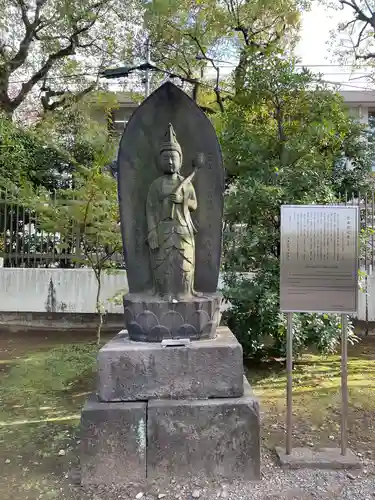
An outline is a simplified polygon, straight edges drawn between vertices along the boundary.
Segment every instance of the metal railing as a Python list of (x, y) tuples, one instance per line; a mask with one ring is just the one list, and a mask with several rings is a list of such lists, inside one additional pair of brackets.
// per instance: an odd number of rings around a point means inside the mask
[[(360, 263), (361, 269), (364, 270), (369, 274), (373, 272), (375, 264), (375, 189), (369, 193), (361, 195), (353, 196), (346, 194), (341, 195), (334, 205), (350, 205), (359, 206), (360, 216), (360, 236), (361, 240)], [(247, 249), (254, 245), (252, 230), (245, 224), (224, 224), (224, 252), (231, 256), (231, 265), (237, 272), (249, 271), (249, 259), (247, 259)], [(278, 240), (278, 229), (274, 228), (276, 243)], [(274, 254), (277, 255), (278, 249), (274, 248)], [(235, 251), (240, 249), (240, 252)]]
[[(72, 222), (71, 228), (63, 237), (57, 230), (50, 232), (43, 230), (40, 214), (36, 211), (15, 202), (13, 197), (9, 197), (6, 191), (0, 191), (0, 256), (3, 260), (3, 267), (80, 267), (85, 264), (82, 261), (82, 239), (84, 235), (79, 227)], [(362, 268), (371, 274), (375, 263), (375, 190), (368, 194), (351, 197), (345, 194), (340, 197), (339, 204), (359, 205), (360, 209), (362, 245), (360, 259)], [(248, 238), (249, 234), (247, 227), (240, 224), (230, 227), (224, 224), (224, 238), (229, 242), (230, 246), (235, 246), (241, 238)], [(117, 252), (110, 259), (122, 267), (123, 263), (122, 252)]]
[[(41, 214), (36, 210), (20, 205), (5, 191), (0, 191), (0, 256), (3, 267), (61, 267), (66, 268), (85, 267), (85, 261), (82, 249), (82, 243), (85, 236), (80, 227), (72, 221), (71, 228), (64, 231), (64, 236), (58, 232), (57, 228), (53, 231), (46, 231), (43, 227)], [(116, 263), (118, 267), (123, 267), (123, 256), (121, 251), (111, 255), (110, 260)], [(56, 198), (52, 196), (52, 203), (56, 203)]]
[(366, 270), (367, 273), (371, 273), (374, 267), (375, 255), (375, 192), (374, 190), (369, 193), (363, 195), (353, 196), (349, 197), (347, 194), (341, 195), (339, 204), (359, 206), (360, 216), (360, 236), (362, 240), (361, 242), (360, 257), (360, 264), (361, 268)]

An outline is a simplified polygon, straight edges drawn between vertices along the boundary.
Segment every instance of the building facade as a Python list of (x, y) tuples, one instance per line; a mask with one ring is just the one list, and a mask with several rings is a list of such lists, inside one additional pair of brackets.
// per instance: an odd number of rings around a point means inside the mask
[[(347, 90), (338, 92), (343, 98), (349, 109), (352, 116), (356, 118), (361, 122), (365, 124), (371, 122), (371, 118), (375, 120), (375, 91), (367, 90)], [(137, 102), (130, 97), (128, 93), (117, 93), (116, 97), (118, 101), (118, 108), (113, 110), (113, 114), (112, 119), (113, 127), (120, 135), (134, 110), (138, 107), (141, 101)]]
[[(351, 116), (368, 127), (370, 129), (375, 129), (375, 91), (367, 90), (348, 90), (344, 91), (340, 91), (340, 94), (343, 98), (345, 103), (348, 107)], [(372, 171), (375, 175), (375, 158), (372, 167)]]
[(367, 90), (348, 90), (344, 91), (340, 91), (340, 95), (343, 97), (344, 101), (348, 107), (352, 116), (357, 119), (362, 123), (372, 125), (371, 122), (375, 120), (375, 91)]

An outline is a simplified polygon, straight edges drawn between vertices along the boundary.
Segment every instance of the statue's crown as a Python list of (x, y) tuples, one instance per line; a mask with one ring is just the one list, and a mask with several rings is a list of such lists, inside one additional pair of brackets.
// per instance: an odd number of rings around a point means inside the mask
[(160, 153), (164, 151), (175, 151), (179, 153), (182, 158), (182, 151), (181, 147), (176, 138), (176, 135), (173, 127), (171, 123), (169, 123), (167, 131), (165, 135), (164, 140), (162, 144), (160, 149)]

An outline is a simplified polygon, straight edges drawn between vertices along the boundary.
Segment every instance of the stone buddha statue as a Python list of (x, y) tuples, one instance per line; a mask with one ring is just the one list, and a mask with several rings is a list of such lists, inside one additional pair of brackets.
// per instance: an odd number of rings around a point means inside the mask
[(153, 278), (154, 294), (160, 296), (166, 300), (176, 299), (184, 300), (194, 295), (195, 245), (195, 237), (196, 229), (191, 217), (191, 212), (197, 210), (197, 199), (192, 180), (197, 170), (185, 178), (180, 175), (182, 163), (182, 151), (175, 134), (173, 127), (170, 123), (160, 150), (160, 165), (164, 175), (155, 179), (150, 186), (146, 202), (147, 228), (148, 232), (147, 239), (150, 251), (151, 266)]
[[(221, 295), (217, 288), (220, 266), (222, 227), (224, 176), (220, 147), (213, 126), (196, 104), (180, 89), (169, 82), (160, 87), (139, 106), (127, 124), (120, 143), (118, 162), (118, 179), (121, 228), (129, 291), (124, 296), (124, 321), (130, 340), (138, 342), (158, 342), (180, 339), (195, 340), (213, 338), (220, 320)], [(175, 130), (183, 135), (176, 137)]]

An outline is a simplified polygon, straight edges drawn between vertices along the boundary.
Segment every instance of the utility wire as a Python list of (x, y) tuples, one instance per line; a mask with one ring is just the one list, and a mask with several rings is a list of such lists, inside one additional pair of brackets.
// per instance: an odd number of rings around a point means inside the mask
[[(296, 64), (295, 67), (298, 68), (346, 68), (353, 68), (353, 65), (347, 64)], [(46, 78), (49, 80), (60, 80), (80, 77), (87, 76), (98, 76), (99, 68), (98, 71), (90, 73), (89, 72), (79, 73), (70, 75), (56, 76), (52, 76)], [(233, 62), (222, 60), (214, 60), (218, 63), (223, 63), (229, 65), (226, 67), (235, 67), (238, 65)], [(334, 75), (343, 75), (350, 74), (343, 71), (341, 72), (324, 72), (325, 74)], [(8, 83), (24, 83), (28, 81), (24, 79), (17, 80), (12, 80)], [(370, 65), (362, 65), (357, 69), (369, 68), (369, 69), (374, 67)], [(353, 73), (366, 75), (368, 73), (357, 73), (356, 69), (353, 69)], [(225, 69), (225, 67), (222, 68)]]
[[(88, 72), (68, 75), (52, 76), (46, 78), (46, 80), (67, 80), (82, 77), (89, 77), (87, 76), (97, 77), (99, 72), (91, 73)], [(352, 72), (354, 73), (344, 72), (325, 72), (324, 75), (337, 76), (351, 76), (360, 78), (364, 78), (372, 75), (369, 73), (360, 73)], [(21, 79), (23, 80), (12, 80), (8, 83), (12, 84), (25, 83), (29, 80)], [(123, 78), (120, 75), (119, 78)], [(336, 82), (339, 83), (341, 82)]]
[[(61, 81), (83, 77), (97, 77), (100, 70), (98, 67), (96, 72), (85, 72), (68, 75), (51, 76), (47, 76), (46, 79), (47, 80)], [(348, 64), (339, 65), (317, 64), (305, 65), (307, 64), (298, 64), (294, 66), (297, 68), (341, 68), (353, 68), (353, 66)], [(323, 75), (348, 76), (357, 76), (362, 75), (363, 78), (371, 73), (357, 72), (354, 68), (352, 72), (339, 71), (337, 72), (324, 72)], [(236, 68), (237, 64), (228, 61), (220, 60), (216, 60), (217, 63), (224, 63), (229, 65), (221, 69), (227, 69), (231, 67)], [(25, 83), (29, 80), (25, 79), (19, 79), (15, 80), (12, 80), (8, 83), (13, 84), (20, 84)], [(359, 70), (365, 67), (371, 68), (371, 65), (360, 66)], [(345, 82), (337, 82), (337, 84), (343, 83)], [(91, 68), (96, 69), (96, 66)]]
[(321, 81), (323, 83), (325, 83), (331, 85), (342, 86), (346, 86), (351, 88), (358, 89), (364, 91), (369, 95), (374, 95), (375, 97), (375, 91), (358, 86), (349, 83), (343, 82), (338, 82), (323, 80), (318, 80)]

